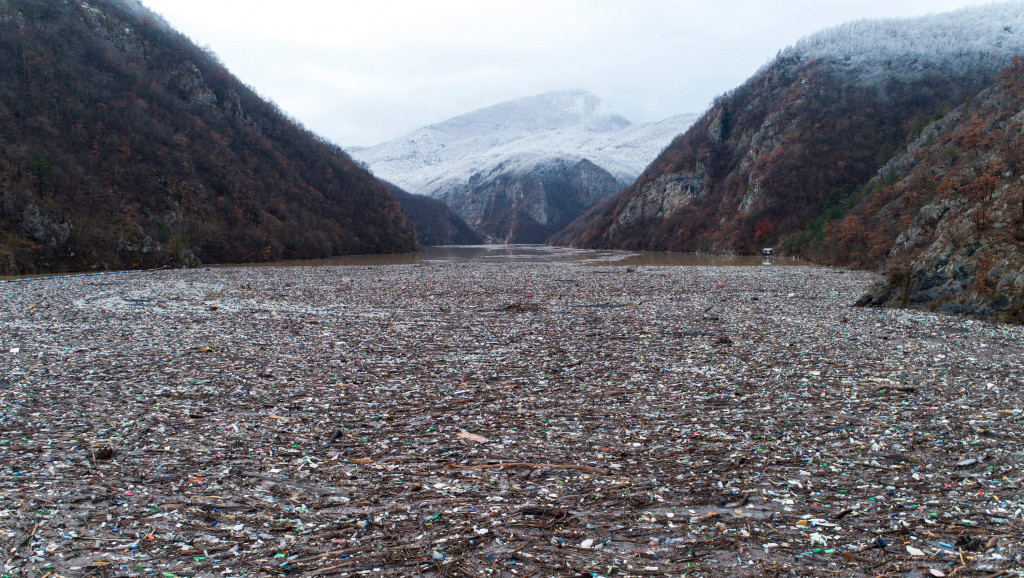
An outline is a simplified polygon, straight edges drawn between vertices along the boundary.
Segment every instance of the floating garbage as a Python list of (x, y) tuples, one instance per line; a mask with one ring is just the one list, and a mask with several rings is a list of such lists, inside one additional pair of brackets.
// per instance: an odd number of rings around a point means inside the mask
[(1020, 468), (1024, 460), (1024, 329), (920, 312), (850, 308), (877, 276), (817, 267), (623, 267), (554, 263), (440, 263), (402, 266), (221, 268), (57, 278), (0, 286), (0, 576), (264, 576), (269, 575), (508, 576), (1021, 575), (1024, 515)]

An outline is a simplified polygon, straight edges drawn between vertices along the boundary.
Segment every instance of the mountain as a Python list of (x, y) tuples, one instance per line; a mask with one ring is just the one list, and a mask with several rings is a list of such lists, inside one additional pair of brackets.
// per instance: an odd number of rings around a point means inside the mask
[(554, 233), (562, 229), (597, 202), (619, 190), (619, 183), (612, 175), (588, 160), (524, 154), (506, 160), (485, 172), (472, 175), (468, 183), (448, 190), (442, 198), (454, 211), (491, 240), (507, 243), (542, 243)]
[(565, 91), (519, 99), (488, 107), (421, 129), (399, 139), (371, 147), (350, 150), (354, 158), (366, 164), (377, 175), (409, 191), (445, 200), (466, 222), (492, 239), (510, 242), (541, 242), (592, 205), (630, 183), (665, 146), (692, 123), (694, 115), (680, 115), (656, 123), (634, 124), (609, 109), (597, 96), (584, 91)]
[(413, 222), (418, 242), (422, 246), (461, 245), (474, 245), (484, 243), (484, 238), (470, 227), (442, 201), (421, 195), (411, 194), (393, 185), (389, 185), (393, 197), (399, 202), (409, 219)]
[(965, 314), (988, 319), (1024, 323), (1024, 58), (1018, 57), (993, 86), (922, 129), (921, 134), (901, 153), (885, 165), (845, 216), (828, 224), (815, 254), (820, 261), (872, 267), (880, 264), (886, 279), (859, 301), (863, 305), (911, 306), (946, 313)]
[(413, 227), (386, 188), (335, 146), (304, 129), (233, 76), (211, 54), (199, 48), (150, 11), (132, 0), (0, 0), (0, 269), (3, 273), (140, 267), (324, 257), (355, 253), (415, 251)]
[(633, 184), (591, 210), (565, 230), (552, 237), (552, 242), (578, 246), (752, 254), (765, 246), (785, 247), (791, 252), (807, 252), (820, 241), (824, 226), (855, 203), (867, 182), (930, 121), (991, 84), (1016, 53), (1024, 52), (1024, 4), (990, 4), (945, 14), (905, 20), (858, 21), (818, 33), (785, 50), (741, 86), (720, 97), (688, 131), (669, 146)]

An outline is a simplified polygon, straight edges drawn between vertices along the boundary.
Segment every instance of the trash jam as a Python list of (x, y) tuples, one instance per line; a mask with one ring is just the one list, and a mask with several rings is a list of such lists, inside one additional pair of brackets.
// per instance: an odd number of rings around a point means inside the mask
[(1024, 576), (1021, 469), (1024, 458), (1024, 328), (914, 311), (852, 308), (851, 304), (878, 278), (874, 273), (813, 267), (633, 267), (571, 263), (423, 263), (415, 265), (230, 268), (154, 271), (0, 284), (0, 576), (26, 576), (734, 576)]

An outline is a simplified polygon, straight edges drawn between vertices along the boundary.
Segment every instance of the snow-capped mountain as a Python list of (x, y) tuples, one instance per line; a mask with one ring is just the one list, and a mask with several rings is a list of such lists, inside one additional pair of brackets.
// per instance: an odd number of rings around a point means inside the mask
[[(697, 115), (680, 115), (654, 123), (634, 124), (612, 110), (596, 96), (583, 90), (551, 93), (509, 101), (463, 115), (418, 130), (402, 138), (367, 148), (348, 150), (353, 157), (367, 165), (378, 176), (409, 191), (443, 199), (471, 225), (494, 239), (506, 241), (540, 241), (590, 206), (632, 182), (669, 143), (691, 125)], [(509, 212), (530, 215), (531, 226), (516, 225)], [(553, 198), (567, 193), (567, 182), (573, 182), (573, 203)], [(560, 205), (565, 210), (554, 216), (546, 208)], [(524, 195), (524, 187), (533, 193)]]
[(510, 159), (518, 159), (517, 164), (527, 165), (546, 157), (587, 159), (611, 173), (623, 184), (628, 184), (677, 136), (685, 131), (698, 116), (693, 114), (678, 115), (658, 122), (634, 124), (612, 110), (596, 96), (586, 91), (577, 90), (551, 93), (514, 100), (477, 110), (415, 131), (406, 136), (370, 147), (349, 149), (354, 158), (368, 165), (377, 176), (418, 194), (440, 196), (446, 182), (466, 182), (473, 174), (487, 171)]

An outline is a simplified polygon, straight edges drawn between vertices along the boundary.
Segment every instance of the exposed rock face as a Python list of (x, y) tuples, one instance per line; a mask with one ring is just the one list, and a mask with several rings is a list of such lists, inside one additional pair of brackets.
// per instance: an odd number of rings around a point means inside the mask
[(487, 173), (473, 175), (468, 184), (450, 189), (443, 198), (454, 211), (493, 242), (516, 243), (541, 243), (596, 203), (617, 191), (620, 185), (613, 176), (588, 160), (574, 161), (547, 158), (538, 161), (534, 164), (524, 163), (519, 159), (498, 166)]
[(484, 243), (484, 238), (470, 227), (442, 201), (421, 195), (413, 195), (391, 184), (391, 193), (402, 207), (408, 217), (414, 224), (418, 241), (421, 246), (462, 245), (472, 245)]
[[(967, 9), (954, 13), (904, 21), (862, 21), (816, 34), (790, 48), (741, 86), (718, 99), (707, 113), (660, 155), (634, 183), (552, 238), (552, 242), (585, 247), (740, 253), (755, 253), (765, 246), (781, 247), (797, 238), (826, 211), (849, 200), (905, 142), (920, 117), (956, 105), (993, 82), (1015, 53), (1024, 51), (1024, 12), (1017, 3)], [(806, 251), (811, 243), (803, 238), (800, 243), (790, 242), (792, 251)]]
[[(908, 268), (890, 272), (885, 282), (879, 284), (856, 303), (862, 306), (911, 307), (944, 313), (966, 315), (984, 319), (1019, 323), (1024, 322), (1024, 278), (1020, 266), (1024, 259), (1020, 251), (1003, 252), (987, 242), (976, 247), (953, 248), (949, 245), (935, 245), (919, 255)], [(998, 253), (1000, 260), (994, 264), (991, 260)]]
[(41, 213), (40, 208), (33, 203), (28, 203), (22, 213), (22, 226), (25, 233), (32, 240), (50, 247), (59, 247), (67, 243), (70, 237), (71, 229), (68, 222), (55, 222)]
[(820, 251), (822, 258), (832, 262), (857, 261), (868, 265), (879, 259), (887, 279), (859, 301), (861, 305), (908, 306), (997, 320), (1024, 322), (1024, 59), (1017, 58), (995, 85), (925, 129), (906, 151), (892, 160), (869, 185), (864, 196), (847, 216), (830, 226)]
[(135, 0), (0, 0), (0, 269), (3, 273), (148, 267), (326, 257), (353, 253), (410, 252), (417, 248), (413, 227), (386, 188), (335, 146), (300, 127), (233, 76), (211, 54), (197, 47)]
[(679, 173), (663, 175), (655, 180), (642, 186), (638, 195), (631, 198), (610, 229), (611, 234), (615, 235), (620, 228), (628, 228), (641, 222), (661, 218), (673, 211), (678, 207), (687, 205), (707, 194), (711, 183), (705, 170), (694, 173)]

